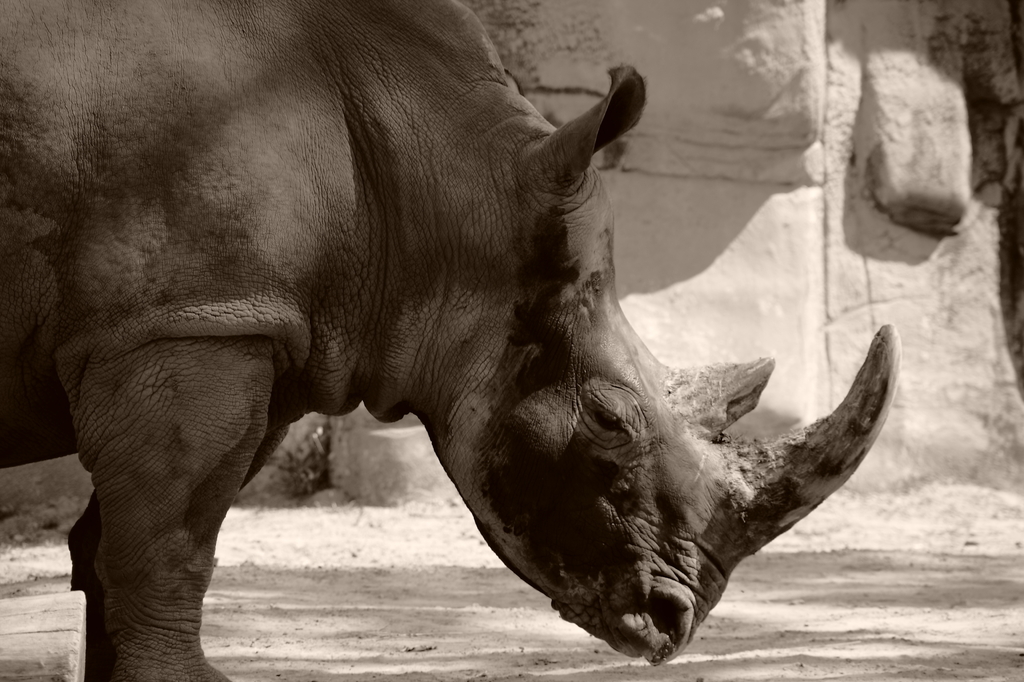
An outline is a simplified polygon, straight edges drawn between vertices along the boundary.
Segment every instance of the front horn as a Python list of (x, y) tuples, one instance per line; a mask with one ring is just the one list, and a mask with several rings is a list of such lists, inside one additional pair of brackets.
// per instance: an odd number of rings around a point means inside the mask
[[(707, 444), (718, 451), (727, 472), (726, 486), (731, 520), (716, 529), (728, 537), (728, 552), (734, 562), (755, 552), (804, 517), (846, 482), (859, 465), (882, 429), (896, 391), (901, 355), (900, 338), (894, 326), (886, 325), (879, 330), (872, 342), (866, 359), (845, 399), (833, 413), (800, 431), (771, 441), (745, 441), (719, 437)], [(687, 421), (699, 423), (714, 435), (723, 422), (731, 423), (734, 411), (724, 408), (730, 404), (741, 407), (743, 413), (752, 408), (771, 371), (771, 364), (760, 361), (711, 372), (712, 384), (729, 388), (710, 392), (719, 396), (713, 407), (703, 405)], [(700, 377), (700, 370), (690, 370), (690, 380)], [(677, 404), (674, 410), (684, 418), (688, 417)], [(674, 371), (666, 382), (666, 393), (673, 393), (668, 386)], [(719, 377), (729, 377), (729, 381), (717, 382)]]
[(901, 359), (901, 342), (895, 327), (887, 325), (879, 330), (846, 398), (832, 414), (795, 434), (765, 443), (727, 443), (722, 446), (734, 448), (732, 456), (752, 495), (739, 511), (744, 519), (749, 553), (756, 551), (804, 517), (846, 482), (859, 465), (875, 441), (885, 422), (896, 391)]

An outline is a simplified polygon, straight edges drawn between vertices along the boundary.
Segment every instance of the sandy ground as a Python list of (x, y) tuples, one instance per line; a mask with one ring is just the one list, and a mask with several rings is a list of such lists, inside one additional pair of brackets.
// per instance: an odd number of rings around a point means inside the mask
[[(1024, 680), (1024, 496), (965, 486), (935, 485), (902, 495), (866, 496), (839, 492), (809, 518), (738, 568), (724, 597), (684, 655), (659, 669), (625, 658), (556, 616), (544, 598), (516, 578), (485, 547), (461, 502), (418, 503), (392, 509), (337, 507), (273, 510), (233, 509), (223, 527), (218, 552), (218, 569), (206, 600), (204, 647), (212, 662), (237, 681), (448, 680), (554, 677), (561, 680), (719, 680)], [(0, 597), (66, 590), (70, 566), (63, 546), (0, 548)]]

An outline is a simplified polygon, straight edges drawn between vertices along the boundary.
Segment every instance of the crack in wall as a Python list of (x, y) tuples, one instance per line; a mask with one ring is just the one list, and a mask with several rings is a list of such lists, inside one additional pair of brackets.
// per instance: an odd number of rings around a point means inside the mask
[(844, 309), (842, 315), (837, 316), (835, 319), (825, 324), (825, 329), (829, 329), (835, 327), (846, 319), (857, 314), (868, 308), (872, 325), (877, 329), (880, 326), (875, 319), (874, 314), (875, 310), (887, 305), (896, 303), (912, 301), (920, 301), (924, 303), (931, 300), (929, 296), (912, 296), (900, 296), (882, 299), (874, 299), (867, 301), (863, 304)]
[(867, 256), (861, 256), (865, 281), (865, 292), (867, 299), (864, 305), (868, 310), (870, 322), (873, 329), (877, 327), (870, 270)]

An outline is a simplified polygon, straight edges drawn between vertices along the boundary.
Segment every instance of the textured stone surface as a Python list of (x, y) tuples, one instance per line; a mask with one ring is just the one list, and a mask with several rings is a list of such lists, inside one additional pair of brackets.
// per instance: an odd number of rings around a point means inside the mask
[[(848, 52), (857, 56), (862, 70), (862, 86), (852, 160), (860, 181), (877, 208), (893, 222), (935, 236), (954, 234), (965, 215), (979, 176), (972, 169), (972, 146), (999, 140), (999, 136), (979, 134), (992, 107), (1019, 102), (1019, 86), (1014, 65), (1011, 3), (1000, 0), (961, 0), (890, 2), (883, 0), (856, 0), (832, 3), (829, 19), (830, 36)], [(984, 168), (992, 153), (973, 156), (974, 166)], [(864, 240), (863, 249), (871, 248), (872, 240)]]
[(902, 2), (896, 3), (861, 0), (836, 7), (832, 23), (843, 25), (843, 35), (862, 56), (863, 82), (855, 141), (855, 163), (865, 187), (879, 210), (897, 224), (937, 236), (954, 234), (970, 202), (971, 144), (966, 103), (963, 91), (963, 55), (959, 48), (960, 24), (944, 3)]
[[(627, 295), (621, 305), (631, 324), (653, 353), (665, 364), (682, 367), (725, 362), (744, 362), (767, 356), (776, 358), (777, 366), (757, 408), (732, 429), (764, 436), (813, 420), (817, 406), (814, 388), (819, 382), (817, 357), (819, 350), (818, 333), (821, 324), (822, 192), (817, 188), (804, 188), (786, 193), (771, 193), (773, 188), (753, 184), (673, 179), (678, 188), (674, 194), (677, 212), (686, 206), (689, 219), (674, 224), (656, 221), (647, 226), (648, 253), (686, 254), (689, 242), (701, 244), (701, 215), (714, 227), (716, 216), (729, 225), (731, 209), (740, 228), (717, 256), (698, 271), (672, 268), (670, 263), (659, 272), (668, 279), (676, 276), (679, 280), (653, 292)], [(617, 241), (632, 241), (635, 228), (628, 224), (632, 209), (642, 210), (642, 199), (635, 204), (615, 202), (618, 213)], [(643, 273), (644, 259), (617, 259), (617, 269), (628, 283), (632, 277), (623, 270), (631, 265)], [(608, 177), (615, 197), (622, 189), (620, 182), (643, 182), (627, 174)]]
[(469, 0), (491, 33), (504, 62), (540, 112), (558, 124), (578, 114), (607, 89), (607, 68), (625, 60), (634, 65), (650, 80), (649, 100), (643, 121), (608, 163), (630, 170), (694, 177), (720, 177), (801, 185), (821, 179), (821, 148), (817, 145), (824, 95), (824, 0), (700, 0), (688, 3), (671, 0), (565, 0), (542, 2), (523, 0)]
[(422, 425), (370, 429), (366, 428), (338, 429), (332, 433), (331, 452), (332, 485), (349, 500), (362, 504), (378, 506), (389, 506), (409, 501), (431, 498), (457, 498), (458, 494), (437, 459), (426, 431)]
[[(822, 398), (822, 412), (837, 404), (858, 366), (869, 333), (883, 323), (896, 323), (905, 342), (901, 388), (878, 446), (851, 482), (854, 488), (878, 488), (934, 478), (950, 478), (1006, 486), (1024, 480), (1024, 409), (1015, 382), (1000, 306), (1000, 235), (998, 206), (1004, 193), (990, 188), (1005, 163), (997, 110), (1000, 98), (1015, 98), (1016, 84), (1005, 76), (1014, 67), (999, 31), (1008, 33), (1010, 22), (995, 3), (889, 3), (860, 0), (834, 4), (830, 16), (829, 102), (825, 128), (826, 166), (826, 360), (828, 383)], [(901, 194), (919, 208), (935, 207), (940, 194), (960, 206), (961, 215), (948, 230), (910, 230), (887, 202)], [(863, 159), (883, 146), (891, 171), (884, 177), (874, 174)], [(984, 196), (972, 197), (971, 177), (986, 181)], [(966, 50), (979, 35), (988, 37), (984, 49)], [(880, 196), (880, 178), (889, 184)], [(968, 114), (982, 120), (969, 125)]]

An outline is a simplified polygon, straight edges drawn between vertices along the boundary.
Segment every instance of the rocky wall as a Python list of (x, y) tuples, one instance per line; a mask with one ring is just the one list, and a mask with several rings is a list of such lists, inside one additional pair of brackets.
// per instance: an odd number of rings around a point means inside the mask
[(1011, 113), (1020, 96), (1015, 54), (1013, 4), (1000, 0), (967, 0), (935, 2), (888, 2), (884, 0), (848, 0), (830, 5), (828, 103), (824, 136), (826, 152), (826, 325), (823, 331), (829, 380), (826, 404), (835, 404), (859, 361), (856, 341), (884, 320), (897, 324), (904, 339), (904, 372), (900, 390), (877, 454), (866, 460), (860, 477), (881, 483), (940, 477), (1017, 487), (1024, 478), (1024, 415), (1002, 308), (1001, 218), (1017, 212), (1007, 201), (1016, 181), (1008, 176), (1007, 145)]

